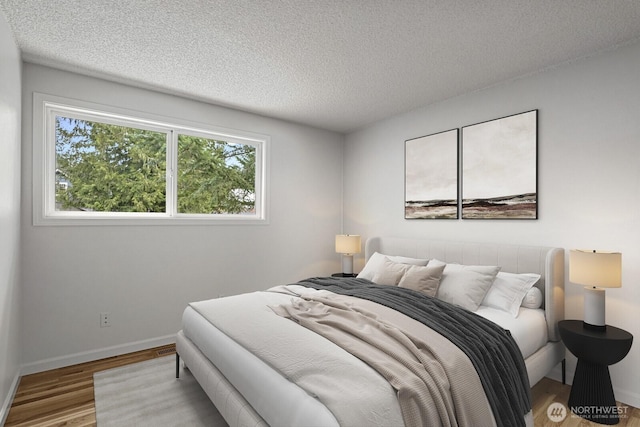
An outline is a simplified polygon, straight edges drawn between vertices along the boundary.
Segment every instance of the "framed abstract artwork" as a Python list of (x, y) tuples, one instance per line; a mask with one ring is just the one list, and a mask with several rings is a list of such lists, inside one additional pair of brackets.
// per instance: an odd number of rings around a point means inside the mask
[(538, 212), (537, 175), (537, 109), (527, 112), (468, 126), (462, 128), (462, 175), (462, 219), (537, 219)]
[(459, 137), (459, 129), (451, 130), (405, 141), (405, 219), (455, 219), (459, 218), (458, 207), (459, 193), (458, 189), (459, 159), (458, 143)]

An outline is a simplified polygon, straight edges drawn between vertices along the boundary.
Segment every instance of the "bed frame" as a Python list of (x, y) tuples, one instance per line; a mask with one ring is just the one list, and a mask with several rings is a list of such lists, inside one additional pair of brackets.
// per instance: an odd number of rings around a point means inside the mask
[[(565, 383), (565, 348), (560, 339), (557, 322), (564, 319), (564, 248), (529, 246), (429, 240), (425, 239), (374, 237), (367, 240), (365, 247), (365, 257), (367, 261), (374, 252), (417, 258), (436, 258), (445, 262), (472, 265), (496, 265), (501, 267), (501, 271), (516, 273), (537, 273), (542, 277), (536, 285), (543, 293), (545, 315), (547, 322), (549, 340), (546, 345), (525, 360), (530, 383), (532, 387), (559, 364), (562, 363), (562, 379)], [(180, 357), (230, 426), (266, 426), (268, 425), (226, 378), (181, 331), (177, 333), (176, 377), (179, 377)]]

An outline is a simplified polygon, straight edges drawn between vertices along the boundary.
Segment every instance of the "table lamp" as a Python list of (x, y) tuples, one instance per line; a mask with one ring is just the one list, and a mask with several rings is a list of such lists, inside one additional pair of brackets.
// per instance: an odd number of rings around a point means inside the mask
[(584, 327), (603, 331), (606, 327), (605, 316), (605, 288), (612, 288), (621, 287), (621, 253), (613, 252), (603, 252), (583, 250), (571, 250), (569, 262), (569, 280), (574, 283), (585, 285), (584, 292)]
[(342, 270), (343, 275), (353, 275), (353, 255), (361, 252), (361, 237), (358, 235), (336, 235), (335, 244), (335, 251), (342, 254)]

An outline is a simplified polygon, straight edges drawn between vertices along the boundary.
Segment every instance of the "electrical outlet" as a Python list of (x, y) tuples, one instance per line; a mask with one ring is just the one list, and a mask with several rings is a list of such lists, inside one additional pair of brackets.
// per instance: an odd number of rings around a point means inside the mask
[(110, 327), (111, 325), (111, 316), (109, 312), (101, 312), (100, 315), (100, 327)]

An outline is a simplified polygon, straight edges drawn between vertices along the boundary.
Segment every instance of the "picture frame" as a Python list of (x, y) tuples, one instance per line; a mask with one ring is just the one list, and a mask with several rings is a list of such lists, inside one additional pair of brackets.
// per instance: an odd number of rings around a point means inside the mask
[(459, 171), (459, 128), (411, 139), (405, 141), (405, 219), (459, 219), (459, 187), (458, 183)]
[(525, 112), (464, 127), (461, 133), (461, 159), (462, 167), (461, 178), (462, 196), (461, 211), (462, 219), (538, 219), (537, 161), (537, 109)]

